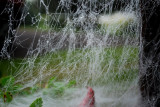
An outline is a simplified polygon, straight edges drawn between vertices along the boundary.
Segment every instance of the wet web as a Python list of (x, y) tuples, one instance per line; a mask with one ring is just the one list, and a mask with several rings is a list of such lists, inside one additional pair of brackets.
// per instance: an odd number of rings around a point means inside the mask
[[(140, 32), (139, 27), (140, 22), (139, 18), (139, 13), (138, 0), (123, 0), (116, 2), (113, 0), (65, 0), (60, 0), (57, 4), (56, 8), (53, 11), (51, 6), (55, 4), (50, 0), (40, 0), (36, 1), (26, 1), (16, 30), (12, 25), (13, 20), (12, 17), (13, 11), (11, 6), (4, 11), (9, 13), (10, 15), (8, 35), (5, 40), (1, 53), (1, 57), (9, 59), (9, 66), (6, 72), (10, 72), (16, 79), (16, 83), (20, 83), (23, 84), (22, 90), (28, 87), (34, 86), (37, 84), (44, 85), (48, 78), (54, 77), (67, 83), (72, 80), (76, 81), (76, 90), (73, 95), (78, 95), (82, 98), (80, 95), (84, 90), (84, 86), (92, 86), (95, 90), (96, 96), (103, 102), (97, 101), (98, 106), (116, 106), (120, 103), (124, 107), (130, 105), (135, 106), (132, 102), (128, 104), (122, 100), (128, 98), (129, 98), (136, 93), (135, 98), (133, 102), (136, 102), (138, 98), (138, 89), (137, 84), (138, 74), (139, 32)], [(79, 103), (79, 99), (77, 97), (74, 99), (71, 93), (67, 97), (65, 96), (60, 100), (50, 97), (46, 97), (44, 106), (49, 106), (53, 104), (57, 107), (65, 106), (74, 106)], [(29, 100), (34, 98), (25, 98), (29, 102), (33, 102)], [(16, 57), (24, 57), (23, 59), (15, 58)], [(16, 104), (23, 105), (17, 101)], [(41, 96), (41, 92), (36, 96)], [(65, 100), (65, 98), (70, 98), (70, 100)], [(59, 100), (59, 104), (55, 103)], [(10, 51), (7, 51), (9, 47)], [(52, 103), (48, 101), (53, 101)]]

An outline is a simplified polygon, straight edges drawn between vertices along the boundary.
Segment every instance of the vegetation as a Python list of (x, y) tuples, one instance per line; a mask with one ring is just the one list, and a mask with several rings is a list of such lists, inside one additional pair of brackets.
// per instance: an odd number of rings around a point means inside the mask
[[(40, 56), (37, 57), (37, 56), (27, 59), (13, 59), (9, 61), (7, 60), (1, 60), (0, 63), (0, 71), (1, 71), (3, 76), (5, 76), (8, 74), (14, 75), (14, 73), (18, 72), (22, 66), (24, 69), (24, 71), (27, 67), (31, 66), (30, 63), (34, 63), (32, 64), (35, 71), (38, 71), (40, 66), (42, 67), (41, 63), (42, 64), (44, 64), (47, 62), (45, 71), (46, 70), (55, 69), (53, 68), (58, 67), (60, 71), (60, 69), (61, 67), (67, 65), (67, 63), (79, 63), (79, 66), (76, 67), (79, 67), (83, 62), (81, 61), (88, 61), (88, 64), (93, 56), (94, 58), (95, 53), (89, 49), (84, 50), (78, 49), (74, 51), (69, 53), (65, 50), (60, 50), (56, 52), (52, 53), (48, 53), (44, 55)], [(104, 50), (101, 55), (103, 55), (103, 60), (101, 63), (102, 69), (107, 63), (107, 66), (111, 59), (114, 61), (113, 66), (111, 71), (118, 71), (119, 67), (121, 64), (122, 60), (124, 60), (124, 65), (123, 63), (124, 69), (131, 69), (135, 67), (133, 66), (137, 66), (138, 62), (138, 49), (133, 47), (127, 46), (129, 47), (123, 47), (119, 46), (121, 47), (113, 47), (104, 49)], [(83, 56), (86, 56), (85, 59), (82, 59)], [(70, 60), (66, 59), (70, 57), (71, 57)], [(58, 68), (57, 71), (58, 73)], [(79, 59), (81, 60), (78, 60)], [(11, 70), (13, 71), (10, 71)]]
[(7, 76), (0, 79), (0, 96), (3, 100), (5, 102), (11, 102), (13, 98), (13, 95), (17, 94), (17, 92), (18, 94), (21, 87), (21, 85), (17, 84), (15, 84), (15, 78), (12, 76)]
[[(61, 81), (56, 81), (55, 77), (50, 78), (48, 82), (45, 85), (44, 83), (45, 87), (43, 87), (39, 85), (38, 84), (32, 87), (28, 87), (25, 89), (21, 88), (24, 86), (21, 84), (15, 84), (15, 78), (12, 76), (7, 76), (0, 79), (0, 98), (1, 100), (2, 98), (4, 103), (8, 103), (12, 101), (14, 97), (18, 95), (21, 96), (31, 95), (43, 88), (44, 91), (43, 92), (44, 95), (50, 95), (54, 97), (58, 97), (62, 96), (65, 90), (67, 89), (71, 89), (76, 83), (75, 81), (70, 81), (67, 83), (66, 83), (62, 81), (60, 82)], [(39, 98), (35, 100), (30, 106), (31, 107), (42, 107), (42, 102), (43, 104), (42, 98)]]
[(38, 98), (29, 106), (32, 107), (42, 107), (43, 102), (42, 99), (43, 98)]
[[(102, 52), (103, 58), (102, 56), (103, 60), (100, 63), (101, 71), (98, 74), (101, 73), (103, 74), (100, 76), (94, 76), (94, 78), (89, 74), (81, 71), (86, 70), (88, 70), (87, 69), (95, 56), (95, 53), (89, 49), (84, 50), (78, 49), (72, 52), (68, 53), (68, 51), (64, 50), (60, 50), (56, 52), (52, 53), (48, 53), (44, 55), (41, 56), (24, 59), (11, 59), (10, 61), (6, 60), (1, 60), (0, 63), (0, 71), (2, 71), (2, 76), (3, 76), (0, 80), (0, 98), (4, 100), (3, 101), (4, 103), (8, 103), (12, 101), (13, 100), (15, 96), (25, 96), (32, 95), (37, 92), (41, 90), (43, 90), (43, 95), (48, 95), (51, 97), (56, 98), (64, 96), (65, 90), (71, 89), (70, 90), (74, 89), (74, 86), (78, 86), (84, 81), (88, 81), (88, 84), (99, 84), (97, 85), (121, 83), (127, 82), (128, 85), (131, 82), (137, 77), (138, 73), (138, 50), (137, 48), (126, 46), (128, 47), (113, 47), (104, 49), (104, 52)], [(24, 82), (18, 82), (14, 81), (18, 78), (19, 79), (21, 78), (17, 77), (18, 72), (23, 79), (25, 79), (25, 74), (30, 71), (26, 71), (29, 70), (34, 70), (35, 73), (32, 76), (34, 77), (28, 78), (22, 81), (28, 81), (32, 78), (35, 77), (36, 79), (40, 72), (39, 72), (43, 67), (41, 66), (45, 66), (45, 68), (43, 72), (40, 73), (44, 74), (49, 72), (47, 71), (53, 72), (50, 70), (55, 70), (50, 77), (45, 76), (50, 79), (45, 79), (30, 87), (23, 88), (25, 84), (22, 83)], [(34, 107), (38, 103), (39, 107), (41, 107), (42, 103), (42, 98), (37, 98), (30, 106), (30, 107)], [(70, 81), (66, 82), (62, 79), (67, 78), (70, 76), (72, 76), (71, 77)], [(112, 65), (108, 64), (111, 63), (111, 58), (113, 62)], [(77, 80), (77, 78), (83, 79), (84, 80)], [(30, 62), (31, 64), (32, 62), (33, 68), (32, 69)], [(65, 71), (62, 72), (62, 71), (65, 67)], [(85, 59), (82, 58), (86, 55)], [(11, 74), (8, 77), (7, 74)], [(70, 72), (66, 71), (68, 70), (72, 72)], [(15, 73), (17, 75), (14, 77)], [(20, 71), (20, 70), (24, 70), (25, 71)], [(85, 80), (86, 77), (87, 80)], [(120, 64), (123, 63), (125, 64)], [(79, 77), (76, 76), (78, 75)], [(86, 76), (88, 75), (89, 77)]]
[[(67, 52), (69, 51), (64, 50), (60, 50), (56, 52), (52, 53), (47, 53), (46, 55), (30, 58), (32, 59), (13, 59), (9, 61), (5, 60), (1, 60), (0, 63), (0, 70), (3, 74), (1, 75), (5, 76), (8, 73), (12, 75), (16, 74), (16, 72), (21, 72), (22, 74), (28, 70), (34, 70), (35, 73), (39, 73), (40, 69), (41, 71), (42, 66), (45, 66), (45, 69), (43, 69), (43, 73), (47, 73), (49, 71), (57, 69), (52, 73), (55, 75), (59, 75), (59, 77), (61, 77), (67, 75), (67, 72), (60, 73), (61, 69), (66, 66), (67, 68), (67, 69), (72, 71), (74, 65), (76, 65), (76, 68), (73, 69), (81, 70), (83, 67), (85, 71), (87, 68), (85, 69), (85, 66), (88, 66), (92, 59), (94, 62), (95, 53), (89, 49), (88, 50), (84, 50), (78, 49), (70, 53)], [(138, 49), (133, 47), (117, 47), (115, 48), (107, 48), (103, 50), (105, 51), (101, 53), (103, 60), (99, 63), (101, 63), (100, 66), (103, 70), (105, 72), (108, 70), (109, 64), (112, 58), (113, 63), (112, 63), (110, 71), (114, 72), (123, 71), (129, 70), (137, 68), (138, 60)], [(67, 64), (71, 64), (70, 67), (67, 67), (69, 65)], [(86, 56), (85, 59), (83, 59), (84, 57), (82, 56)], [(124, 64), (122, 66), (122, 60)], [(18, 71), (20, 70), (25, 70), (23, 71)], [(34, 74), (35, 76), (37, 75), (35, 74)], [(108, 67), (105, 66), (107, 65)], [(8, 71), (11, 70), (13, 71)]]

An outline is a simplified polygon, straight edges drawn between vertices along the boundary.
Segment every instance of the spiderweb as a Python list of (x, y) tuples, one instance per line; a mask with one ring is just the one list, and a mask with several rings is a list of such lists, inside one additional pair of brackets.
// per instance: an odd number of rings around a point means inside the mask
[[(45, 96), (44, 106), (50, 106), (54, 104), (55, 107), (70, 106), (74, 106), (79, 104), (84, 95), (80, 95), (85, 92), (84, 86), (92, 86), (95, 90), (97, 105), (98, 107), (115, 106), (121, 105), (122, 107), (135, 106), (139, 96), (137, 84), (138, 76), (138, 62), (139, 26), (139, 4), (138, 0), (122, 0), (118, 1), (110, 0), (58, 0), (60, 1), (52, 0), (36, 0), (32, 1), (24, 1), (21, 16), (18, 21), (18, 27), (16, 28), (10, 25), (14, 19), (9, 19), (10, 24), (7, 37), (6, 38), (1, 53), (1, 57), (10, 59), (9, 62), (9, 66), (7, 71), (11, 73), (16, 79), (16, 84), (20, 83), (23, 84), (22, 90), (28, 87), (34, 86), (37, 84), (44, 85), (49, 78), (54, 77), (67, 83), (71, 80), (76, 80), (76, 90), (73, 94), (69, 93), (61, 99), (50, 98)], [(26, 102), (30, 103), (38, 96), (43, 96), (41, 92), (34, 96), (25, 98)], [(6, 7), (4, 12), (8, 12), (12, 16), (13, 12), (12, 7)], [(14, 105), (22, 106), (26, 106), (17, 101)], [(135, 99), (129, 100), (132, 96)], [(74, 99), (74, 95), (77, 97)]]

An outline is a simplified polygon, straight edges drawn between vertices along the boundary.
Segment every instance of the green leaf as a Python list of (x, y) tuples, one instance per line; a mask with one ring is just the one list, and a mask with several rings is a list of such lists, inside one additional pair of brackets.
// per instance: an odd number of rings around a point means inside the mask
[(54, 85), (55, 77), (53, 77), (49, 79), (47, 88), (53, 87)]
[(74, 80), (70, 81), (69, 82), (67, 85), (68, 88), (70, 88), (74, 85), (76, 85), (76, 81)]
[(32, 94), (36, 92), (41, 88), (37, 86), (34, 86), (30, 88), (30, 93)]
[(13, 95), (9, 92), (7, 92), (5, 93), (6, 97), (6, 102), (11, 102), (13, 99)]
[(7, 76), (0, 79), (0, 86), (5, 88), (7, 86), (8, 87), (13, 85), (15, 81), (15, 78), (12, 76)]
[(17, 84), (13, 86), (13, 91), (19, 91), (20, 89), (20, 88), (24, 87), (22, 85), (18, 84)]
[(38, 98), (28, 107), (42, 107), (43, 102), (41, 97), (39, 98)]
[(1, 89), (0, 90), (0, 98), (4, 97), (3, 96), (3, 93)]

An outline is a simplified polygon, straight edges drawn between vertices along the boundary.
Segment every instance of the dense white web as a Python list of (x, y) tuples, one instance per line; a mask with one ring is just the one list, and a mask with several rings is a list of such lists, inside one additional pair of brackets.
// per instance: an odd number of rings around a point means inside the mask
[[(137, 85), (138, 73), (138, 60), (139, 28), (140, 21), (139, 18), (139, 4), (138, 0), (121, 0), (117, 1), (113, 0), (60, 0), (57, 4), (56, 10), (52, 10), (52, 5), (55, 5), (53, 1), (49, 0), (29, 0), (25, 1), (23, 10), (18, 27), (14, 29), (11, 27), (13, 19), (9, 19), (10, 24), (8, 32), (10, 32), (6, 37), (3, 48), (1, 52), (1, 56), (6, 57), (10, 59), (10, 67), (15, 69), (7, 69), (16, 79), (16, 83), (22, 83), (23, 85), (22, 89), (39, 84), (43, 85), (50, 77), (55, 77), (59, 80), (67, 81), (76, 80), (76, 91), (74, 91), (73, 96), (70, 92), (66, 92), (67, 95), (60, 99), (55, 99), (45, 95), (44, 97), (41, 92), (37, 94), (32, 98), (28, 97), (23, 99), (30, 103), (38, 96), (43, 96), (45, 100), (44, 106), (48, 107), (54, 104), (55, 107), (72, 106), (79, 104), (79, 99), (77, 96), (83, 97), (82, 94), (85, 86), (90, 86), (94, 87), (97, 99), (97, 107), (116, 106), (120, 104), (124, 107), (135, 106), (138, 100), (138, 89)], [(25, 53), (23, 59), (19, 59), (18, 66), (11, 57), (20, 57), (23, 50)], [(7, 49), (11, 41), (13, 44), (10, 53), (8, 53)], [(13, 11), (6, 7), (6, 11), (12, 16)], [(17, 98), (15, 102), (18, 106), (23, 105)], [(128, 99), (132, 97), (135, 98), (131, 101)], [(11, 32), (14, 36), (10, 36)], [(73, 97), (75, 95), (75, 100)], [(13, 40), (9, 39), (13, 38)]]

